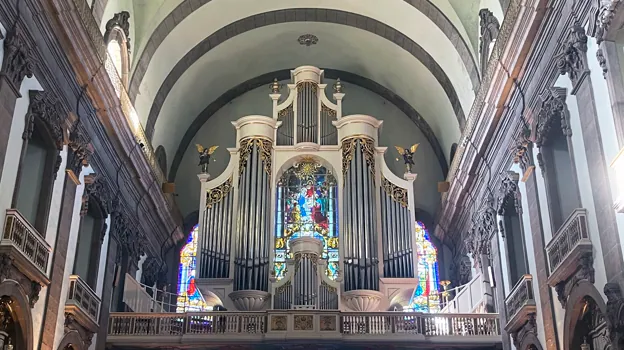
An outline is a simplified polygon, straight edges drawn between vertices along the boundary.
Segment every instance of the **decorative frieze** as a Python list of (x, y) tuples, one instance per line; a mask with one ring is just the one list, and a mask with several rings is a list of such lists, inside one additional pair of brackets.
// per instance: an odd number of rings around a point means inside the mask
[(578, 87), (589, 72), (586, 53), (588, 49), (587, 45), (588, 39), (584, 28), (581, 24), (575, 23), (570, 29), (569, 35), (566, 41), (563, 43), (561, 52), (557, 58), (557, 66), (561, 75), (568, 75), (573, 84), (572, 93), (574, 95)]
[(359, 145), (363, 154), (369, 169), (372, 175), (375, 175), (375, 162), (374, 158), (375, 152), (374, 142), (371, 138), (365, 137), (357, 136), (344, 139), (341, 146), (342, 154), (342, 159), (343, 177), (346, 177), (348, 171), (351, 165), (355, 152)]
[(13, 84), (14, 91), (19, 91), (22, 82), (25, 77), (32, 77), (34, 73), (35, 67), (34, 59), (32, 53), (23, 36), (22, 25), (18, 24), (13, 27), (7, 34), (3, 44), (4, 46), (4, 56), (0, 72), (7, 77), (9, 82)]
[(104, 218), (113, 211), (112, 205), (113, 199), (112, 200), (113, 193), (103, 177), (93, 174), (84, 176), (84, 180), (85, 186), (82, 198), (82, 204), (80, 214), (81, 216), (85, 216), (88, 212), (90, 199), (93, 199), (99, 206)]
[(496, 39), (500, 30), (500, 24), (498, 20), (490, 10), (486, 8), (479, 10), (480, 26), (480, 48), (479, 46), (480, 58), (481, 72), (485, 72), (490, 54), (490, 49), (491, 45)]

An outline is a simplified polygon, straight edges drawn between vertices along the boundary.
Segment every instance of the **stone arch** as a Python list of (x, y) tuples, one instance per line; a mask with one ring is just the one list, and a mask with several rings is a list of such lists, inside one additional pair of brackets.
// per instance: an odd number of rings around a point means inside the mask
[(115, 14), (106, 24), (106, 30), (104, 34), (104, 40), (110, 57), (116, 58), (113, 54), (113, 50), (116, 50), (118, 44), (120, 62), (113, 62), (113, 65), (117, 68), (122, 86), (127, 88), (129, 83), (130, 62), (129, 19), (130, 15), (127, 11), (123, 11)]
[(563, 350), (573, 350), (572, 344), (574, 339), (576, 324), (582, 314), (584, 305), (584, 300), (589, 297), (594, 302), (602, 314), (602, 315), (606, 315), (606, 305), (601, 294), (592, 283), (586, 280), (580, 280), (573, 288), (568, 296), (565, 309), (563, 343)]
[(24, 350), (33, 350), (33, 321), (28, 297), (26, 293), (17, 281), (6, 279), (0, 284), (0, 297), (9, 297), (12, 301), (11, 308), (13, 312), (13, 316), (18, 327), (18, 337), (21, 338), (21, 345), (19, 342), (16, 347), (22, 349), (18, 346), (24, 346)]
[(72, 330), (66, 333), (65, 333), (59, 345), (58, 350), (87, 350), (88, 347), (84, 344), (79, 332), (76, 330)]

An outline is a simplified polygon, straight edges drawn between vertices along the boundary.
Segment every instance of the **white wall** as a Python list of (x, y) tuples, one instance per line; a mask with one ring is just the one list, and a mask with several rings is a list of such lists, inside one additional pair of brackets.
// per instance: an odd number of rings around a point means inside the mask
[[(414, 184), (416, 207), (424, 209), (433, 216), (438, 206), (440, 198), (437, 188), (437, 181), (444, 181), (441, 169), (431, 147), (422, 133), (411, 120), (396, 107), (384, 99), (365, 89), (347, 83), (345, 91), (346, 95), (343, 105), (343, 115), (356, 114), (368, 114), (384, 121), (379, 140), (380, 146), (389, 146), (385, 159), (388, 166), (397, 176), (402, 178), (405, 168), (402, 161), (394, 161), (399, 156), (393, 145), (407, 147), (415, 143), (420, 143), (415, 159), (414, 171), (419, 175)], [(209, 171), (213, 179), (223, 172), (230, 160), (226, 147), (235, 147), (235, 130), (230, 122), (246, 115), (258, 114), (271, 116), (272, 104), (267, 86), (262, 86), (235, 99), (215, 113), (199, 130), (186, 151), (176, 176), (176, 191), (179, 195), (177, 201), (184, 216), (198, 209), (200, 190), (198, 174), (196, 142), (205, 146), (220, 145), (214, 156), (215, 162), (211, 162)], [(167, 150), (167, 159), (170, 163), (174, 157), (173, 150)], [(329, 92), (334, 81), (326, 80)]]

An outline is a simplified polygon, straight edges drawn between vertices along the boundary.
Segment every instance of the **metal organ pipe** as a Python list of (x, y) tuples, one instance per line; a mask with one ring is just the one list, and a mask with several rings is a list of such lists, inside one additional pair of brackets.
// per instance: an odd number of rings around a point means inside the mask
[(384, 223), (382, 226), (382, 234), (383, 238), (382, 243), (384, 255), (384, 277), (401, 278), (410, 278), (414, 277), (413, 245), (413, 234), (410, 228), (411, 226), (412, 216), (407, 206), (407, 190), (399, 187), (393, 184), (384, 178), (380, 192), (382, 199), (382, 213), (381, 217)]
[(224, 183), (210, 190), (207, 196), (206, 209), (203, 216), (202, 235), (204, 238), (200, 247), (201, 257), (198, 270), (200, 278), (229, 278), (229, 272), (230, 250), (231, 214), (233, 205), (233, 195), (231, 194), (232, 184), (231, 178)]

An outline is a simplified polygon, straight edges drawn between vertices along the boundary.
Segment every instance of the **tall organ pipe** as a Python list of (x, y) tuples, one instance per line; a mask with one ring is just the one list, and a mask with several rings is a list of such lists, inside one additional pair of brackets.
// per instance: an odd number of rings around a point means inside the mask
[(414, 278), (413, 243), (413, 234), (410, 230), (412, 217), (407, 205), (407, 190), (390, 183), (387, 179), (383, 179), (383, 183), (380, 191), (382, 207), (381, 218), (383, 222), (382, 229), (382, 243), (384, 255), (384, 277), (399, 278)]
[[(268, 290), (268, 255), (269, 229), (268, 224), (269, 206), (268, 195), (270, 183), (270, 178), (267, 173), (270, 169), (270, 164), (264, 164), (271, 159), (263, 159), (262, 148), (271, 147), (270, 143), (264, 144), (265, 140), (257, 139), (241, 140), (241, 167), (245, 166), (240, 175), (239, 200), (237, 224), (237, 233), (239, 240), (237, 257), (235, 261), (235, 277), (234, 290)], [(245, 154), (244, 147), (251, 147), (249, 153)], [(251, 142), (251, 146), (247, 144)]]
[(374, 161), (372, 151), (372, 140), (358, 138), (343, 140), (343, 166), (348, 167), (345, 172), (345, 186), (344, 190), (345, 206), (344, 230), (345, 248), (344, 264), (345, 268), (345, 291), (362, 289), (379, 290), (378, 253), (377, 247), (375, 190), (374, 171)]
[(233, 195), (231, 194), (232, 184), (232, 180), (230, 179), (224, 183), (210, 190), (207, 196), (206, 209), (203, 216), (202, 235), (203, 238), (200, 249), (200, 256), (198, 269), (200, 278), (229, 278), (229, 273), (230, 245), (229, 241), (231, 236), (231, 215), (233, 204)]

